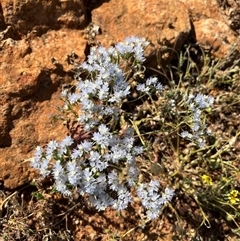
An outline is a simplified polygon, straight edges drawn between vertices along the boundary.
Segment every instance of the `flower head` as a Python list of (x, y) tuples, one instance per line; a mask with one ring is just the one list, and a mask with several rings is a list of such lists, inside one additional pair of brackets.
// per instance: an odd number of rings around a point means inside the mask
[(238, 198), (239, 192), (236, 190), (231, 190), (229, 194), (228, 195), (229, 202), (232, 204), (236, 204), (239, 203), (240, 199)]
[(208, 175), (204, 174), (203, 176), (202, 174), (202, 178), (203, 184), (212, 186), (213, 185), (212, 178)]

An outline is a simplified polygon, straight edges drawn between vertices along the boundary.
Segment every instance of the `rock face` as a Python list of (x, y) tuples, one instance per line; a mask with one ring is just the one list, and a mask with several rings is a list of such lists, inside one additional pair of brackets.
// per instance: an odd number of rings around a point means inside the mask
[(2, 8), (3, 18), (2, 22), (7, 26), (14, 26), (15, 29), (22, 34), (25, 35), (29, 32), (34, 31), (36, 35), (40, 35), (49, 29), (58, 29), (62, 27), (75, 28), (79, 28), (83, 26), (85, 21), (85, 12), (86, 8), (84, 6), (83, 0), (55, 0), (51, 1), (39, 0), (2, 0)]
[[(79, 62), (84, 61), (87, 48), (87, 41), (84, 36), (84, 29), (91, 21), (101, 28), (102, 34), (95, 36), (93, 40), (107, 46), (122, 40), (126, 37), (134, 35), (147, 38), (152, 42), (152, 46), (146, 50), (146, 54), (149, 62), (155, 66), (167, 61), (172, 57), (171, 53), (163, 54), (161, 47), (166, 45), (178, 51), (188, 38), (194, 38), (203, 47), (212, 47), (215, 55), (219, 57), (226, 56), (231, 49), (231, 45), (237, 42), (237, 34), (226, 14), (233, 5), (236, 12), (239, 6), (228, 1), (203, 0), (121, 0), (102, 1), (80, 0), (1, 0), (0, 5), (0, 181), (4, 181), (6, 187), (12, 189), (29, 181), (35, 174), (24, 160), (32, 157), (34, 148), (38, 145), (42, 146), (52, 139), (60, 140), (67, 134), (61, 123), (55, 123), (49, 118), (53, 114), (57, 114), (56, 106), (61, 106), (60, 95), (62, 84), (69, 83), (74, 79), (70, 67), (66, 60), (69, 53), (74, 50), (78, 57)], [(92, 9), (91, 16), (92, 20), (87, 16), (89, 9)]]
[[(60, 92), (62, 84), (71, 82), (73, 77), (70, 71), (71, 67), (67, 62), (67, 55), (74, 51), (78, 56), (78, 60), (82, 62), (85, 57), (86, 40), (83, 37), (83, 33), (79, 28), (84, 23), (85, 19), (83, 4), (82, 1), (66, 1), (61, 4), (56, 1), (4, 1), (0, 4), (2, 11), (0, 26), (4, 30), (0, 34), (0, 121), (0, 180), (4, 180), (4, 185), (9, 188), (14, 188), (27, 182), (31, 176), (31, 170), (28, 166), (28, 163), (23, 161), (31, 157), (33, 151), (37, 145), (44, 145), (52, 139), (56, 139), (60, 140), (66, 135), (66, 131), (60, 123), (53, 123), (50, 116), (58, 113), (56, 107), (62, 105)], [(50, 11), (52, 11), (52, 16), (50, 17)]]

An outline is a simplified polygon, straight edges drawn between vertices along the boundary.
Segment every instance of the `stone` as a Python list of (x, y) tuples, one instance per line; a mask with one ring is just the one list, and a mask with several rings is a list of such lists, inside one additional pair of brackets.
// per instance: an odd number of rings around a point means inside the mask
[(4, 185), (8, 188), (12, 189), (24, 183), (32, 177), (29, 173), (31, 169), (25, 172), (27, 164), (23, 161), (28, 159), (33, 155), (33, 151), (37, 145), (45, 145), (52, 139), (58, 139), (59, 141), (65, 137), (67, 133), (67, 129), (63, 127), (62, 123), (54, 123), (50, 117), (54, 114), (59, 114), (56, 108), (64, 103), (60, 100), (61, 94), (61, 85), (71, 83), (73, 79), (72, 67), (67, 61), (67, 57), (73, 50), (78, 56), (78, 61), (83, 62), (85, 58), (86, 41), (83, 37), (83, 31), (64, 28), (60, 30), (50, 30), (41, 36), (35, 36), (29, 35), (22, 39), (18, 40), (14, 40), (10, 38), (5, 39), (0, 42), (1, 51), (0, 60), (0, 102), (1, 108), (0, 112), (1, 116), (0, 121), (0, 180), (4, 181)]
[[(230, 5), (223, 0), (204, 0), (206, 1), (198, 0), (180, 0), (189, 10), (189, 14), (190, 14), (194, 32), (197, 43), (205, 50), (211, 50), (212, 55), (217, 58), (224, 58), (229, 55), (232, 51), (235, 44), (235, 49), (234, 58), (240, 58), (239, 51), (240, 49), (238, 45), (238, 36), (231, 26), (232, 22), (225, 16), (227, 16), (226, 11), (221, 11)], [(230, 1), (235, 2), (231, 4), (236, 11), (237, 5), (236, 1)]]
[[(100, 7), (93, 10), (92, 13), (92, 22), (100, 27), (103, 33), (95, 38), (104, 46), (109, 46), (123, 40), (127, 37), (132, 36), (144, 37), (151, 41), (153, 47), (147, 49), (146, 54), (149, 62), (151, 57), (155, 58), (161, 46), (160, 44), (165, 44), (173, 49), (172, 53), (176, 50), (180, 50), (183, 44), (186, 40), (191, 30), (191, 26), (188, 11), (184, 4), (177, 0), (169, 2), (169, 0), (131, 0), (133, 1), (123, 0), (121, 1), (113, 0), (108, 2), (104, 2)], [(169, 61), (171, 55), (167, 54), (167, 58)]]
[[(55, 0), (51, 1), (45, 0), (2, 0), (0, 4), (5, 25), (9, 25), (13, 27), (21, 34), (25, 35), (33, 30), (37, 32), (38, 35), (40, 35), (44, 32), (49, 29), (59, 29), (64, 27), (78, 29), (82, 28), (85, 22), (86, 13), (86, 9), (84, 6), (84, 0)], [(0, 23), (2, 22), (0, 19)], [(1, 13), (0, 18), (1, 20)]]
[[(228, 25), (224, 22), (212, 19), (208, 18), (210, 19), (202, 19), (198, 21), (194, 22), (195, 29), (197, 30), (196, 33), (196, 40), (197, 38), (199, 44), (204, 48), (202, 49), (210, 49), (213, 55), (218, 58), (223, 58), (227, 56), (232, 51), (234, 46), (238, 41), (237, 42), (237, 37), (233, 34), (226, 35), (228, 34), (225, 34), (231, 32)], [(239, 47), (235, 49), (238, 53), (239, 58)]]
[(189, 12), (190, 17), (192, 22), (199, 21), (200, 19), (204, 19), (209, 18), (221, 21), (223, 20), (222, 16), (219, 10), (219, 7), (216, 0), (178, 0), (180, 1), (185, 5)]
[(219, 6), (222, 14), (226, 17), (227, 24), (231, 27), (230, 28), (237, 32), (239, 35), (240, 31), (240, 1), (238, 0), (217, 0)]

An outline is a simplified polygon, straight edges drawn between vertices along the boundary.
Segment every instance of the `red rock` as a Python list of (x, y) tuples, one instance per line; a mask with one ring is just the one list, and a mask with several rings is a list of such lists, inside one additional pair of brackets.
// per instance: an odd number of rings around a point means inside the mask
[[(235, 1), (228, 2), (225, 6), (219, 6), (218, 1), (212, 0), (179, 0), (184, 3), (189, 10), (190, 15), (193, 23), (194, 31), (196, 34), (196, 39), (199, 45), (203, 47), (203, 49), (211, 49), (211, 53), (218, 58), (223, 58), (227, 56), (232, 50), (233, 45), (238, 42), (238, 38), (236, 33), (231, 29), (231, 25), (232, 21), (228, 21), (226, 14), (224, 14), (220, 7), (225, 8), (230, 4), (235, 10), (237, 7)], [(237, 47), (237, 51), (239, 51), (239, 47)]]
[(77, 29), (82, 28), (86, 20), (85, 17), (86, 13), (86, 9), (83, 0), (52, 1), (44, 0), (27, 0), (23, 1), (7, 0), (1, 0), (2, 11), (3, 9), (4, 24), (13, 26), (20, 33), (24, 35), (32, 31), (36, 31), (39, 36), (47, 30), (52, 29), (57, 29), (65, 27)]
[(156, 57), (157, 48), (160, 48), (159, 42), (165, 43), (170, 47), (178, 51), (189, 35), (191, 29), (190, 20), (187, 7), (178, 0), (173, 1), (165, 0), (131, 0), (133, 1), (123, 0), (121, 1), (113, 0), (106, 3), (103, 3), (99, 8), (92, 10), (92, 22), (101, 27), (102, 35), (97, 36), (97, 39), (105, 46), (122, 41), (129, 36), (133, 36), (144, 37), (150, 40), (154, 44), (154, 48), (149, 48), (145, 55)]
[(228, 26), (225, 22), (224, 22), (212, 19), (202, 19), (200, 20), (195, 22), (194, 25), (196, 30), (196, 37), (198, 41), (198, 43), (204, 48), (206, 48), (213, 49), (211, 50), (214, 56), (219, 58), (223, 58), (232, 51), (233, 48), (233, 44), (237, 43), (237, 38), (233, 33), (228, 35), (225, 34), (233, 31)]
[[(72, 67), (66, 61), (68, 55), (73, 49), (78, 56), (81, 63), (85, 57), (86, 40), (83, 39), (82, 32), (78, 30), (63, 29), (56, 31), (49, 31), (40, 37), (31, 37), (16, 41), (8, 39), (0, 41), (0, 45), (2, 49), (0, 57), (0, 102), (1, 106), (0, 129), (0, 180), (4, 180), (4, 185), (9, 188), (13, 188), (24, 183), (33, 177), (29, 174), (31, 169), (27, 170), (27, 163), (22, 162), (33, 155), (33, 151), (37, 145), (43, 146), (52, 139), (56, 139), (60, 140), (65, 137), (66, 131), (61, 122), (53, 123), (50, 117), (54, 114), (58, 114), (57, 107), (63, 105), (60, 100), (61, 85), (65, 83), (70, 83), (73, 78), (70, 71)], [(58, 67), (52, 63), (52, 57), (60, 64)]]

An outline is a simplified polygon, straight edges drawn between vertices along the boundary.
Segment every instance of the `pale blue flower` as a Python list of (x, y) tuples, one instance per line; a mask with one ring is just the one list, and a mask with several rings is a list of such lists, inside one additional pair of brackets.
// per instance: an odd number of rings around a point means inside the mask
[(130, 86), (126, 85), (128, 84), (124, 82), (119, 82), (115, 84), (113, 88), (114, 90), (114, 91), (111, 97), (108, 101), (110, 102), (114, 102), (118, 103), (128, 96), (130, 93)]
[(34, 156), (31, 161), (31, 166), (36, 169), (39, 169), (41, 164), (41, 162), (40, 162), (43, 156), (45, 155), (43, 149), (39, 146), (35, 149)]
[(143, 153), (144, 152), (144, 148), (141, 146), (134, 146), (132, 149), (133, 154), (137, 156)]
[(210, 107), (213, 103), (214, 102), (214, 98), (212, 96), (208, 96), (201, 94), (197, 94), (194, 100), (198, 106), (198, 107), (202, 109)]
[(47, 155), (50, 160), (52, 156), (54, 151), (57, 150), (58, 146), (59, 148), (59, 144), (54, 140), (50, 141), (47, 145), (46, 151), (46, 155)]
[(66, 179), (65, 174), (64, 168), (62, 166), (60, 161), (58, 159), (53, 166), (52, 172), (55, 179), (55, 180), (59, 180), (63, 179), (62, 180)]
[(66, 136), (66, 138), (65, 138), (61, 141), (60, 146), (71, 146), (73, 143), (73, 138), (72, 140), (71, 136)]
[(154, 87), (155, 87), (157, 91), (163, 91), (164, 89), (163, 85), (161, 83), (157, 83)]
[(98, 132), (94, 132), (93, 135), (92, 139), (95, 143), (103, 148), (106, 148), (108, 145), (108, 139), (106, 138)]
[(91, 151), (90, 154), (89, 160), (92, 162), (94, 162), (100, 159), (101, 157), (101, 155), (96, 151)]
[(116, 201), (114, 202), (113, 207), (114, 208), (120, 211), (121, 210), (123, 210), (127, 208), (130, 202), (132, 202), (132, 196), (130, 192), (124, 187), (123, 186), (119, 186), (118, 191), (117, 190), (118, 197)]
[(149, 220), (151, 220), (155, 219), (159, 217), (159, 211), (148, 209), (150, 210), (147, 210), (146, 214)]
[(187, 131), (183, 131), (181, 134), (182, 139), (183, 138), (186, 138), (191, 139), (193, 135)]
[(91, 180), (93, 180), (93, 173), (91, 169), (89, 168), (87, 168), (83, 170), (83, 175), (84, 179), (88, 182)]
[(94, 104), (92, 100), (86, 99), (82, 99), (81, 102), (82, 108), (81, 106), (82, 110), (86, 111), (90, 111), (94, 108)]
[(69, 162), (66, 164), (67, 174), (68, 180), (71, 185), (76, 186), (79, 184), (79, 181), (81, 177), (81, 172), (79, 166), (75, 163), (77, 162)]
[(81, 146), (85, 152), (90, 152), (92, 149), (92, 142), (85, 140), (81, 143)]
[(150, 85), (155, 86), (157, 84), (158, 80), (158, 78), (156, 77), (151, 77), (146, 80), (146, 85), (148, 86), (152, 86)]
[(115, 48), (117, 51), (118, 52), (122, 55), (124, 55), (124, 54), (133, 52), (133, 46), (124, 44), (125, 43), (120, 43), (116, 44)]
[(113, 163), (117, 163), (119, 160), (124, 159), (127, 153), (126, 150), (125, 150), (118, 145), (116, 145), (112, 147), (111, 150), (111, 159)]
[(160, 186), (160, 184), (158, 180), (151, 180), (149, 184), (149, 188), (154, 192), (157, 192)]
[[(40, 171), (41, 176), (52, 174), (55, 181), (56, 189), (64, 195), (71, 196), (73, 187), (77, 187), (80, 194), (88, 197), (91, 204), (98, 210), (103, 210), (108, 207), (112, 207), (118, 210), (126, 209), (133, 200), (131, 191), (135, 189), (146, 211), (147, 217), (151, 219), (158, 217), (160, 211), (163, 204), (171, 201), (174, 193), (171, 189), (165, 189), (164, 193), (160, 197), (159, 190), (160, 182), (152, 180), (149, 183), (139, 184), (139, 170), (136, 161), (136, 157), (144, 152), (144, 148), (135, 145), (135, 133), (133, 128), (128, 128), (121, 135), (112, 129), (112, 124), (119, 123), (123, 110), (121, 109), (123, 102), (129, 96), (131, 88), (128, 82), (126, 72), (122, 68), (125, 63), (131, 65), (133, 70), (145, 60), (144, 51), (149, 44), (146, 39), (133, 36), (125, 39), (125, 41), (107, 49), (103, 47), (95, 47), (91, 48), (87, 61), (82, 64), (76, 65), (75, 76), (77, 83), (75, 92), (63, 91), (62, 95), (65, 101), (63, 110), (70, 111), (71, 104), (79, 103), (81, 107), (77, 121), (83, 125), (83, 130), (90, 133), (88, 138), (73, 148), (74, 139), (69, 135), (59, 143), (55, 141), (49, 142), (45, 149), (38, 148), (35, 152), (35, 156), (32, 162), (32, 166)], [(212, 99), (202, 95), (189, 97), (189, 108), (193, 121), (188, 125), (192, 127), (192, 133), (185, 133), (185, 137), (188, 137), (200, 144), (204, 142), (200, 139), (205, 132), (205, 127), (200, 121), (201, 113), (200, 109), (206, 107), (212, 103)], [(163, 90), (163, 87), (156, 77), (150, 77), (137, 86), (137, 90), (148, 94)], [(118, 166), (126, 168), (127, 172), (124, 180), (120, 180)], [(82, 76), (87, 76), (87, 79), (82, 80)], [(112, 198), (108, 193), (112, 193)]]
[(58, 191), (64, 195), (67, 196), (71, 196), (72, 194), (67, 188), (65, 182), (61, 182), (63, 181), (61, 180), (56, 179), (55, 182), (55, 186), (57, 191)]
[(42, 159), (42, 160), (38, 169), (39, 169), (41, 175), (44, 177), (48, 176), (51, 172), (49, 171), (48, 166), (50, 161), (47, 159), (46, 158)]
[(92, 65), (91, 65), (86, 62), (85, 62), (81, 64), (81, 67), (89, 72), (95, 71), (94, 70), (94, 69)]
[(137, 169), (136, 165), (133, 165), (129, 166), (127, 174), (128, 174), (128, 177), (127, 181), (130, 187), (134, 186), (136, 183), (138, 179), (139, 173), (138, 169)]
[(108, 138), (109, 134), (110, 136), (109, 129), (105, 124), (100, 124), (98, 128), (99, 133), (103, 136), (107, 136)]
[(71, 93), (68, 95), (68, 99), (71, 104), (74, 104), (79, 101), (80, 97), (80, 95), (76, 93)]
[(175, 194), (174, 190), (170, 189), (171, 188), (166, 187), (164, 191), (164, 194), (169, 202), (170, 202)]
[(78, 159), (78, 158), (82, 157), (83, 153), (83, 151), (77, 147), (77, 148), (73, 150), (71, 154), (71, 158), (74, 160), (74, 159)]
[(138, 84), (136, 88), (138, 91), (145, 93), (149, 93), (150, 89), (150, 87), (145, 85), (146, 84)]
[(99, 99), (102, 100), (106, 99), (109, 95), (109, 85), (106, 83), (105, 83), (99, 88), (98, 95)]
[(193, 132), (197, 132), (200, 128), (200, 123), (198, 122), (194, 122), (191, 128), (193, 131)]
[(108, 184), (110, 185), (110, 189), (114, 191), (117, 191), (119, 187), (119, 183), (118, 176), (117, 172), (113, 171), (111, 171), (108, 175)]
[(72, 136), (66, 136), (66, 138), (65, 138), (60, 142), (59, 147), (58, 154), (62, 155), (62, 154), (66, 153), (69, 147), (74, 143), (72, 138), (70, 137)]

